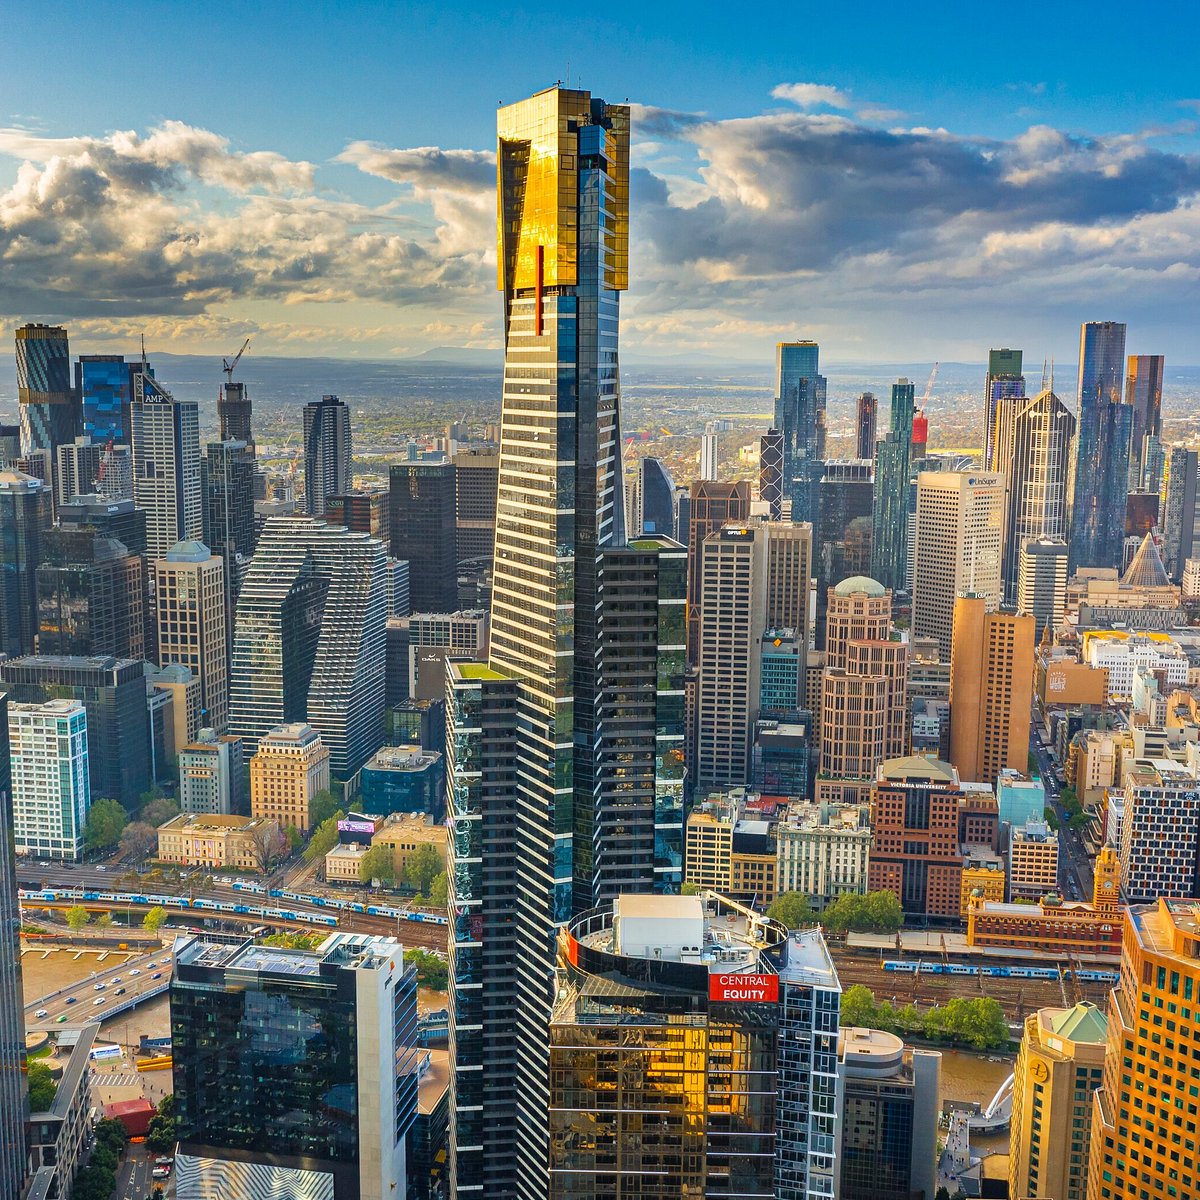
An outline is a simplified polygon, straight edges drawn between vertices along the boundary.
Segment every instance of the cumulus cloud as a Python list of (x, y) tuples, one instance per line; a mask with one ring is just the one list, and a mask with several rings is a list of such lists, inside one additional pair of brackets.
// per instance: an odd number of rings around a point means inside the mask
[(771, 94), (774, 98), (786, 100), (804, 109), (809, 109), (824, 106), (845, 110), (853, 107), (847, 93), (833, 86), (814, 83), (782, 83), (773, 88)]

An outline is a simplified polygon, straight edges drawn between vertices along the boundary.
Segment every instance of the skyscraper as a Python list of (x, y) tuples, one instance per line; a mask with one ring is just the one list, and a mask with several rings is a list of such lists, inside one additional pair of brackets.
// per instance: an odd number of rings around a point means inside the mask
[(873, 504), (872, 508), (873, 522), (871, 575), (887, 588), (896, 591), (906, 590), (908, 547), (908, 520), (912, 499), (912, 445), (915, 391), (914, 385), (905, 378), (892, 385), (889, 424), (886, 434), (876, 442)]
[(1144, 489), (1157, 490), (1157, 481), (1149, 481), (1143, 476), (1146, 466), (1144, 441), (1146, 437), (1161, 438), (1162, 429), (1161, 410), (1164, 367), (1164, 355), (1131, 355), (1128, 359), (1125, 387), (1125, 403), (1134, 409), (1130, 454), (1129, 491)]
[[(0, 839), (0, 1199), (17, 1200), (21, 1196), (26, 1164), (26, 1124), (28, 1105), (24, 1071), (25, 1052), (24, 999), (22, 988), (19, 930), (21, 924), (14, 851), (9, 836)], [(0, 826), (6, 831), (13, 829), (12, 781), (8, 729), (8, 697), (0, 690)]]
[(154, 562), (159, 664), (164, 666), (173, 663), (186, 665), (201, 682), (202, 724), (220, 733), (225, 733), (229, 717), (228, 688), (227, 599), (223, 561), (200, 541), (177, 542), (164, 558)]
[(773, 426), (783, 433), (783, 489), (785, 498), (792, 500), (792, 521), (816, 522), (815, 491), (825, 458), (826, 408), (826, 379), (819, 374), (819, 345), (814, 341), (778, 342), (776, 349), (776, 388)]
[(456, 554), (459, 561), (483, 560), (490, 564), (494, 548), (499, 457), (495, 452), (461, 451), (454, 456), (456, 511)]
[(320, 401), (305, 404), (303, 413), (305, 511), (310, 516), (323, 516), (325, 509), (325, 498), (330, 495), (344, 493), (352, 488), (352, 438), (349, 408), (335, 395), (323, 395)]
[(872, 511), (874, 486), (873, 461), (869, 459), (827, 460), (818, 490), (818, 524), (814, 532), (814, 553), (813, 572), (816, 589), (816, 646), (825, 646), (826, 626), (826, 609), (829, 588), (852, 576), (867, 576), (871, 570), (872, 548)]
[[(548, 1026), (551, 1006), (554, 929), (593, 901), (593, 840), (601, 785), (595, 767), (605, 733), (596, 695), (619, 681), (598, 678), (602, 551), (624, 544), (617, 345), (619, 294), (628, 284), (628, 111), (576, 90), (554, 88), (498, 110), (499, 285), (504, 297), (505, 363), (489, 668), (481, 677), (459, 671), (462, 685), (479, 683), (474, 706), (508, 728), (481, 770), (485, 794), (507, 777), (506, 794), (514, 805), (507, 853), (513, 868), (487, 896), (453, 897), (456, 915), (470, 913), (481, 933), (490, 927), (492, 906), (506, 908), (515, 933), (497, 946), (471, 944), (471, 926), (455, 931), (452, 1037), (456, 1058), (451, 1090), (452, 1128), (458, 1131), (450, 1169), (452, 1192), (544, 1198), (548, 1166)], [(479, 742), (454, 725), (454, 770), (467, 773), (449, 786), (467, 786)], [(476, 1038), (470, 996), (477, 989), (496, 996), (497, 1021)], [(647, 863), (641, 889), (653, 887), (653, 863)]]
[(658, 458), (644, 457), (639, 462), (640, 484), (639, 492), (640, 504), (638, 534), (674, 539), (676, 522), (675, 507), (675, 484), (665, 464)]
[(285, 1195), (326, 1200), (400, 1200), (406, 1194), (406, 1137), (416, 1117), (419, 1068), (415, 969), (403, 962), (403, 947), (393, 938), (334, 932), (315, 951), (207, 941), (200, 935), (177, 943), (171, 982), (171, 1015), (177, 1133), (176, 1186), (179, 1197), (222, 1195), (258, 1200)]
[(984, 598), (968, 595), (957, 597), (954, 603), (950, 691), (950, 759), (963, 781), (994, 784), (1003, 769), (1023, 771), (1028, 764), (1036, 624), (1033, 615), (1008, 611), (988, 612)]
[(413, 612), (453, 612), (458, 610), (456, 531), (456, 469), (451, 462), (435, 463), (403, 463), (391, 466), (389, 473), (390, 544), (392, 556), (416, 565), (410, 576), (410, 607)]
[(717, 421), (708, 421), (705, 425), (701, 440), (701, 446), (698, 479), (702, 481), (715, 481), (717, 477), (719, 457), (719, 435), (725, 422)]
[(81, 355), (75, 365), (75, 387), (80, 399), (82, 420), (80, 433), (102, 447), (109, 443), (128, 444), (132, 434), (131, 411), (133, 392), (134, 364), (127, 363), (122, 355)]
[(36, 570), (41, 558), (41, 544), (44, 530), (50, 523), (50, 490), (40, 481), (18, 471), (0, 471), (0, 653), (12, 656), (30, 653), (34, 650), (38, 623), (36, 584)]
[(230, 732), (244, 738), (246, 755), (254, 753), (259, 739), (279, 723), (306, 721), (320, 732), (331, 753), (331, 770), (340, 779), (350, 778), (383, 743), (384, 662), (386, 629), (385, 548), (379, 541), (318, 519), (278, 517), (266, 521), (236, 604), (230, 676)]
[(951, 657), (954, 606), (957, 596), (969, 593), (983, 598), (992, 609), (1002, 600), (1001, 556), (1003, 528), (1004, 477), (996, 472), (922, 472), (918, 478), (912, 629), (915, 636), (936, 638), (943, 662)]
[(1133, 406), (1123, 402), (1126, 325), (1115, 322), (1088, 322), (1081, 326), (1079, 374), (1079, 409), (1071, 485), (1070, 567), (1072, 574), (1080, 567), (1121, 567), (1130, 453), (1134, 418)]
[(750, 517), (750, 488), (748, 482), (726, 483), (697, 481), (692, 484), (689, 504), (687, 545), (688, 553), (687, 590), (688, 616), (688, 660), (690, 665), (695, 665), (699, 654), (704, 547), (708, 535), (727, 524), (745, 521)]
[(1012, 400), (1011, 453), (996, 469), (1005, 475), (1005, 530), (1003, 560), (1004, 596), (1011, 602), (1016, 600), (1022, 547), (1030, 540), (1065, 540), (1068, 534), (1068, 487), (1075, 418), (1057, 396), (1048, 389), (1032, 400)]
[(878, 402), (876, 396), (869, 392), (864, 392), (857, 398), (855, 429), (856, 450), (855, 457), (859, 459), (874, 459), (875, 453)]
[(41, 324), (27, 324), (16, 329), (16, 362), (22, 453), (27, 456), (37, 450), (49, 450), (52, 459), (57, 446), (73, 440), (80, 431), (79, 404), (71, 385), (71, 369), (68, 336), (66, 328)]
[(253, 447), (239, 440), (208, 443), (201, 468), (204, 543), (223, 561), (227, 616), (227, 627), (231, 627), (234, 607), (241, 579), (253, 555), (256, 542), (256, 526), (253, 495), (255, 464)]
[(230, 379), (220, 387), (217, 407), (221, 441), (238, 441), (246, 443), (251, 457), (255, 455), (255, 445), (252, 430), (252, 407), (248, 389), (245, 383), (234, 382)]
[(84, 435), (57, 447), (54, 480), (57, 506), (65, 503), (77, 495), (87, 495), (96, 493), (96, 481), (101, 472), (104, 446)]
[(198, 411), (195, 402), (175, 400), (147, 371), (139, 371), (135, 377), (132, 407), (134, 487), (134, 500), (146, 514), (147, 556), (152, 560), (164, 557), (178, 541), (203, 537), (203, 515), (201, 498)]
[(1180, 582), (1184, 565), (1193, 552), (1197, 478), (1200, 462), (1197, 452), (1180, 447), (1172, 447), (1167, 457), (1162, 490), (1161, 522), (1164, 564), (1173, 581)]
[(783, 485), (783, 444), (782, 431), (772, 427), (760, 439), (759, 494), (761, 501), (768, 506), (768, 517), (774, 522), (782, 518)]
[(989, 470), (1004, 470), (998, 455), (998, 414), (1001, 403), (1005, 398), (1024, 396), (1024, 379), (1022, 375), (1023, 351), (1004, 348), (989, 350), (987, 375), (985, 382), (984, 415), (984, 469)]
[(1035, 621), (1035, 640), (1040, 639), (1048, 625), (1053, 632), (1061, 625), (1064, 616), (1068, 581), (1068, 547), (1065, 540), (1040, 539), (1025, 541), (1020, 550), (1018, 570), (1017, 611), (1031, 614)]

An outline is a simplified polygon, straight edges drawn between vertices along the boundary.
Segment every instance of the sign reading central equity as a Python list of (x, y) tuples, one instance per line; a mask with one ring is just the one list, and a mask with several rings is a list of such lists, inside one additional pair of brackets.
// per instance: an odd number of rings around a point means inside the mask
[(778, 976), (765, 974), (709, 974), (709, 1001), (776, 1003), (778, 999)]

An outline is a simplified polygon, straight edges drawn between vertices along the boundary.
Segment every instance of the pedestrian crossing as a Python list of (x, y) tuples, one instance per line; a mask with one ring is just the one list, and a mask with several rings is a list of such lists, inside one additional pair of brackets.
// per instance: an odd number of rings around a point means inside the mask
[(123, 1073), (94, 1073), (92, 1079), (93, 1085), (106, 1086), (138, 1086), (141, 1082), (141, 1076), (136, 1071)]

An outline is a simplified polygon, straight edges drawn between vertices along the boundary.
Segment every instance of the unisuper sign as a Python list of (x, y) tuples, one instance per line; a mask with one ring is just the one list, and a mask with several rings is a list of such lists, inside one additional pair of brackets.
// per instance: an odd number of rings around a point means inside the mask
[(778, 976), (771, 974), (709, 974), (709, 1001), (763, 1003), (778, 1003)]

